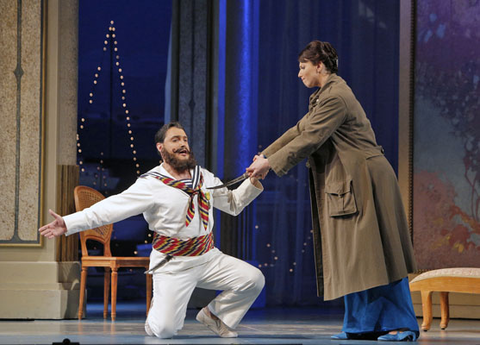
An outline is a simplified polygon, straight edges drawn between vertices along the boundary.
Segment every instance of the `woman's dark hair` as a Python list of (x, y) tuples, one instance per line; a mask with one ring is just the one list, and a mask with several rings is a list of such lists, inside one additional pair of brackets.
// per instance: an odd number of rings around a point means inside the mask
[(316, 65), (321, 61), (331, 73), (338, 73), (338, 56), (336, 51), (334, 47), (328, 42), (323, 42), (316, 40), (309, 43), (300, 53), (298, 58), (299, 62), (305, 62), (309, 61), (315, 65)]
[(181, 129), (185, 132), (186, 132), (182, 125), (178, 122), (177, 121), (173, 121), (163, 125), (157, 132), (155, 135), (155, 143), (162, 143), (164, 142), (167, 131), (171, 128), (174, 127)]

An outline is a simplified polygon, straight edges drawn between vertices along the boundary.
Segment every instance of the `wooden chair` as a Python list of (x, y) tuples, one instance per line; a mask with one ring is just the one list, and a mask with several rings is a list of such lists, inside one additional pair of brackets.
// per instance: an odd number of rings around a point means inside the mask
[(410, 291), (421, 291), (423, 317), (422, 330), (426, 332), (430, 329), (433, 316), (432, 313), (432, 292), (440, 292), (440, 303), (441, 315), (440, 328), (443, 330), (447, 328), (449, 320), (449, 303), (448, 296), (449, 292), (468, 293), (480, 294), (480, 268), (469, 268), (450, 268), (433, 270), (421, 274), (415, 278), (410, 283)]
[[(80, 238), (82, 251), (81, 268), (82, 268), (81, 275), (80, 293), (78, 319), (82, 319), (88, 267), (104, 267), (105, 271), (104, 276), (104, 311), (103, 316), (106, 320), (108, 311), (109, 287), (111, 283), (111, 318), (113, 322), (116, 317), (116, 309), (117, 287), (118, 269), (122, 267), (141, 267), (148, 270), (149, 266), (149, 257), (113, 257), (110, 248), (110, 243), (113, 225), (109, 224), (93, 229), (80, 232)], [(75, 207), (78, 212), (106, 198), (101, 193), (87, 186), (77, 186), (74, 190)], [(104, 245), (104, 256), (89, 256), (86, 244), (86, 240), (94, 240)], [(149, 310), (152, 294), (152, 275), (146, 274), (146, 303), (147, 315)]]

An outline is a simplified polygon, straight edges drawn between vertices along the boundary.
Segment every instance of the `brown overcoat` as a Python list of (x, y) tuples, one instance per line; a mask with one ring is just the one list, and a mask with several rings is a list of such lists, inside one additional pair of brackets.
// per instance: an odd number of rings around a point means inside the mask
[(377, 145), (374, 133), (363, 109), (344, 80), (335, 74), (331, 74), (325, 85), (310, 96), (309, 112), (295, 125), (262, 152), (268, 159), (273, 171), (279, 176), (286, 174), (291, 168), (307, 157), (309, 170), (318, 295), (323, 295), (326, 301), (352, 293), (387, 284), (403, 278), (416, 269), (412, 246), (405, 214), (395, 173), (383, 154), (383, 149)]

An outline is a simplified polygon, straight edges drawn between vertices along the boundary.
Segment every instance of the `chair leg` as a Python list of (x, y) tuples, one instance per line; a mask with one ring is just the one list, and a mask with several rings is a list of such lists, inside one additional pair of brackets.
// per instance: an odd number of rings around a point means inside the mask
[(432, 313), (432, 291), (421, 291), (422, 304), (423, 316), (423, 322), (421, 327), (423, 331), (427, 331), (430, 329), (433, 316)]
[(448, 297), (449, 293), (447, 292), (440, 292), (440, 297), (441, 317), (440, 328), (443, 330), (447, 328), (449, 321), (449, 299)]
[(104, 305), (103, 318), (107, 320), (108, 314), (108, 308), (110, 288), (110, 269), (109, 267), (105, 267), (104, 278)]
[(81, 274), (80, 293), (78, 311), (78, 319), (81, 320), (83, 316), (83, 310), (85, 298), (85, 292), (87, 276), (87, 267), (82, 267)]
[(149, 312), (152, 296), (152, 275), (150, 274), (146, 274), (146, 299), (147, 297), (146, 306), (146, 311), (147, 317)]
[(117, 290), (118, 269), (119, 268), (112, 268), (111, 279), (111, 317), (112, 321), (115, 321), (116, 317), (116, 310)]

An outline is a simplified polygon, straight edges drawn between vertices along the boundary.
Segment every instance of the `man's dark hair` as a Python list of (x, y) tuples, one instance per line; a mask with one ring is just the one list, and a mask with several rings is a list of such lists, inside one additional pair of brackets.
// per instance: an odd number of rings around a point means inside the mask
[(171, 128), (174, 127), (181, 129), (185, 132), (186, 132), (184, 128), (180, 123), (176, 121), (173, 121), (163, 125), (157, 132), (155, 135), (155, 143), (162, 143), (164, 142), (167, 131)]

